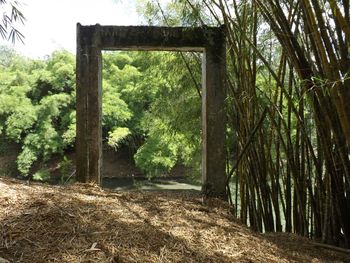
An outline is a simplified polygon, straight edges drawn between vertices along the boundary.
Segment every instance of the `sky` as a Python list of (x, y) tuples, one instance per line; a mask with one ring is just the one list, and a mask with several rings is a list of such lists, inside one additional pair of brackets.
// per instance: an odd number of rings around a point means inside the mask
[[(76, 44), (76, 25), (78, 22), (84, 25), (93, 25), (97, 23), (104, 25), (137, 25), (141, 24), (141, 20), (138, 16), (136, 10), (136, 0), (22, 0), (22, 4), (20, 8), (26, 18), (25, 25), (19, 29), (25, 36), (24, 44), (17, 42), (14, 46), (10, 43), (5, 44), (11, 46), (23, 55), (34, 58), (43, 58), (58, 49), (65, 49), (75, 54)], [(0, 45), (4, 44), (4, 40), (0, 39)]]

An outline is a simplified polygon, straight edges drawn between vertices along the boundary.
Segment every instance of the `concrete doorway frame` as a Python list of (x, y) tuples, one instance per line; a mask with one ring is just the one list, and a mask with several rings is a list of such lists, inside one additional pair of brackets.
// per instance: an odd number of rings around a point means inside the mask
[(226, 198), (226, 177), (225, 166), (226, 160), (225, 137), (225, 116), (224, 105), (226, 94), (226, 56), (224, 27), (164, 27), (142, 26), (102, 26), (98, 24), (90, 26), (83, 26), (77, 23), (76, 85), (76, 112), (77, 116), (76, 133), (76, 170), (77, 180), (81, 182), (94, 182), (100, 184), (102, 175), (102, 57), (101, 50), (108, 50), (188, 51), (203, 52), (202, 71), (202, 190), (205, 195)]

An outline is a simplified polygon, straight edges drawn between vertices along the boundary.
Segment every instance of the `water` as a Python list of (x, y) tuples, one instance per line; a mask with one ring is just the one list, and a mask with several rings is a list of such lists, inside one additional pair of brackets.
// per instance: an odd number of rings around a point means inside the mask
[(128, 177), (121, 177), (107, 178), (103, 178), (102, 183), (102, 187), (119, 191), (124, 191), (141, 190), (150, 191), (173, 190), (189, 190), (201, 192), (201, 186), (199, 185), (192, 184), (183, 178), (159, 178), (149, 179), (145, 177), (134, 177), (130, 176)]

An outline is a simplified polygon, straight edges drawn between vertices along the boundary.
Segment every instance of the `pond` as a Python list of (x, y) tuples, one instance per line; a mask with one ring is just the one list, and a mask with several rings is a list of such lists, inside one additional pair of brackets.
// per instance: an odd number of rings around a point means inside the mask
[(201, 186), (197, 184), (194, 184), (188, 180), (184, 178), (159, 178), (149, 179), (146, 177), (142, 177), (126, 176), (128, 177), (123, 177), (103, 178), (102, 183), (102, 187), (119, 191), (142, 190), (150, 191), (171, 190), (191, 190), (201, 192)]

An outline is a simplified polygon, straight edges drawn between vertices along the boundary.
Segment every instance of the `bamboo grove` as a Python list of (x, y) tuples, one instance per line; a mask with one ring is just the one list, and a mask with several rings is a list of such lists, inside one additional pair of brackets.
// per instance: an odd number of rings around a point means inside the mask
[(194, 17), (197, 24), (226, 24), (227, 30), (228, 97), (227, 95), (228, 140), (228, 189), (236, 216), (257, 231), (283, 231), (292, 232), (335, 245), (350, 247), (350, 163), (349, 156), (350, 134), (350, 96), (348, 71), (350, 64), (349, 48), (350, 34), (349, 1), (321, 0), (280, 1), (274, 0), (231, 1), (217, 0), (194, 1), (187, 0), (182, 2), (185, 15)]

